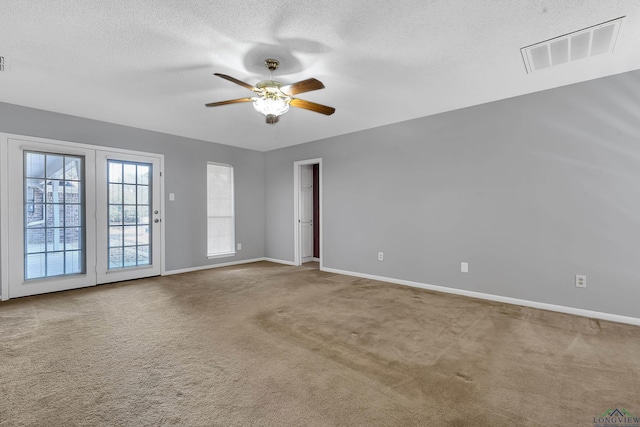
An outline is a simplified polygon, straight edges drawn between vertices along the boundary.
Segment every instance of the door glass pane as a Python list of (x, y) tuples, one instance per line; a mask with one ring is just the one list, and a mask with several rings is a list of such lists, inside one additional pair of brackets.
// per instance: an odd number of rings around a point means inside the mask
[(70, 251), (82, 249), (82, 229), (79, 227), (65, 227), (65, 251)]
[(77, 226), (81, 226), (81, 205), (69, 204), (65, 206), (65, 226), (70, 227)]
[(135, 246), (130, 246), (132, 247), (124, 247), (124, 265), (125, 267), (129, 267), (136, 266), (137, 264), (137, 257), (136, 255), (137, 251)]
[(124, 208), (124, 224), (127, 225), (136, 224), (136, 220), (137, 206), (135, 205), (129, 206), (131, 205), (125, 205)]
[(148, 204), (149, 196), (149, 190), (148, 186), (139, 186), (138, 188), (138, 192), (137, 196), (138, 198), (138, 202), (141, 204)]
[(150, 257), (151, 229), (149, 225), (149, 213), (151, 209), (151, 178), (152, 164), (112, 160), (108, 160), (109, 179), (108, 186), (109, 239), (108, 268), (113, 269), (150, 265)]
[(110, 162), (108, 167), (109, 173), (109, 182), (118, 183), (122, 183), (122, 164), (120, 163), (114, 162)]
[(122, 247), (116, 247), (114, 248), (110, 248), (109, 251), (109, 269), (114, 269), (123, 267), (122, 253), (123, 251)]
[(136, 184), (137, 182), (137, 165), (132, 163), (123, 163), (124, 174), (123, 175), (123, 182), (127, 184)]
[(136, 226), (124, 226), (123, 245), (126, 247), (132, 246), (136, 246), (137, 239), (136, 234)]
[(76, 204), (80, 204), (83, 202), (82, 197), (83, 193), (82, 188), (82, 184), (79, 182), (73, 182), (67, 181), (65, 185), (64, 194), (64, 202), (68, 204), (74, 203)]
[(112, 226), (110, 227), (109, 228), (109, 247), (122, 247), (123, 245), (123, 237), (122, 228), (124, 227), (118, 226)]
[(64, 274), (65, 267), (64, 264), (64, 252), (49, 252), (47, 255), (47, 270), (48, 276), (59, 276)]
[(109, 205), (109, 224), (112, 225), (118, 225), (122, 224), (123, 220), (122, 213), (122, 206), (115, 205), (111, 205), (110, 207)]
[(148, 264), (149, 262), (149, 255), (150, 249), (149, 251), (149, 246), (138, 246), (138, 263), (141, 264)]
[(137, 223), (138, 225), (145, 224), (149, 224), (149, 207), (147, 206), (138, 206)]
[(66, 266), (66, 271), (70, 273), (80, 273), (82, 270), (82, 255), (81, 251), (68, 251), (65, 258)]
[(47, 178), (58, 179), (63, 178), (64, 172), (64, 156), (60, 155), (48, 154), (46, 156), (46, 171), (45, 175)]
[(136, 205), (136, 185), (123, 185), (123, 196), (124, 204), (131, 205)]
[(120, 184), (115, 183), (113, 184), (109, 184), (109, 199), (110, 203), (119, 204), (123, 203), (122, 202), (122, 185)]
[(138, 184), (149, 185), (149, 178), (150, 168), (149, 166), (141, 165), (139, 163), (137, 170), (138, 180)]
[(81, 175), (81, 164), (82, 158), (67, 157), (65, 164), (65, 179), (70, 180), (78, 181)]
[(148, 245), (149, 243), (149, 233), (148, 231), (149, 227), (147, 226), (138, 226), (137, 229), (137, 244), (140, 245)]
[(25, 280), (46, 277), (46, 266), (45, 268), (46, 255), (44, 251), (39, 253), (31, 254), (26, 255), (25, 264)]
[(83, 202), (84, 158), (59, 154), (24, 151), (24, 214), (25, 222), (24, 233), (25, 261), (24, 274), (25, 280), (84, 273), (86, 269), (85, 264), (84, 241), (85, 235), (84, 222), (85, 208)]
[(44, 154), (30, 153), (30, 155), (25, 157), (25, 175), (29, 177), (38, 178), (44, 178), (45, 168), (44, 169), (45, 156)]

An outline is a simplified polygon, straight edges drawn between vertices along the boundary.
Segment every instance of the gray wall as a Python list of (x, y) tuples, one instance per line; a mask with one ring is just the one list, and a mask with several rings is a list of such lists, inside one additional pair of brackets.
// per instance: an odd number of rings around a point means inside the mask
[[(0, 103), (0, 132), (5, 132), (165, 154), (166, 240), (167, 271), (266, 256), (293, 262), (293, 161), (323, 157), (324, 191), (324, 263), (327, 267), (640, 318), (638, 299), (640, 270), (640, 72), (634, 72), (265, 153), (258, 152)], [(235, 258), (206, 260), (206, 160), (234, 165), (236, 180), (237, 240), (244, 248)], [(588, 275), (588, 289), (574, 288), (574, 274)], [(460, 274), (460, 261), (470, 262), (470, 273)], [(378, 251), (386, 253), (383, 263), (375, 260)], [(176, 193), (176, 202), (168, 202), (168, 192)]]
[[(166, 270), (174, 270), (227, 262), (264, 257), (264, 153), (154, 132), (2, 103), (0, 103), (0, 132), (10, 133), (162, 154), (165, 156), (165, 212), (163, 218), (166, 229)], [(234, 257), (207, 260), (206, 252), (206, 168), (207, 160), (234, 165), (236, 197), (236, 241), (242, 244), (242, 250)], [(169, 192), (176, 194), (176, 201), (168, 201)]]
[[(265, 156), (266, 180), (266, 257), (293, 261), (293, 161), (323, 157), (323, 227), (324, 263), (326, 267), (627, 316), (639, 317), (640, 255), (640, 71), (624, 74), (269, 152)], [(587, 289), (579, 289), (574, 286), (575, 274), (587, 274)], [(460, 261), (470, 262), (470, 273), (460, 273)], [(384, 251), (385, 261), (377, 261), (378, 251)]]

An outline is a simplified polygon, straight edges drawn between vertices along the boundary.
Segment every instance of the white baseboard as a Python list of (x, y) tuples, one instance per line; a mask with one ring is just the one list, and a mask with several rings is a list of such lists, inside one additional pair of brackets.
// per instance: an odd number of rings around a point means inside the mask
[(312, 260), (314, 262), (320, 262), (320, 258), (316, 257), (313, 257)]
[(255, 259), (242, 260), (216, 264), (188, 268), (175, 270), (166, 271), (161, 274), (164, 275), (171, 275), (184, 273), (215, 268), (227, 267), (228, 266), (238, 265), (257, 262), (267, 260), (264, 258), (253, 258)]
[(426, 284), (404, 280), (342, 270), (320, 266), (322, 271), (375, 280), (396, 284), (430, 290), (440, 292), (453, 294), (516, 305), (558, 312), (580, 316), (640, 326), (640, 318), (631, 317), (588, 310), (545, 303), (495, 295), (440, 286)]
[(264, 261), (267, 261), (275, 263), (293, 266), (295, 266), (295, 263), (290, 261), (276, 259), (270, 258), (263, 258)]

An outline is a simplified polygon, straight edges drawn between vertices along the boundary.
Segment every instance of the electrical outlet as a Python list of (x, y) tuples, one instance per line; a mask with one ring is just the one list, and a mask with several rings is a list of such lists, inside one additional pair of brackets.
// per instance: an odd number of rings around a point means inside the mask
[(468, 273), (469, 270), (468, 269), (469, 266), (467, 262), (461, 262), (461, 272), (464, 273)]
[(585, 288), (587, 287), (586, 280), (586, 275), (576, 275), (575, 278), (575, 285), (576, 287)]
[(240, 251), (242, 250), (242, 245), (241, 243), (237, 243), (237, 250)]
[(383, 252), (378, 252), (378, 261), (383, 261)]

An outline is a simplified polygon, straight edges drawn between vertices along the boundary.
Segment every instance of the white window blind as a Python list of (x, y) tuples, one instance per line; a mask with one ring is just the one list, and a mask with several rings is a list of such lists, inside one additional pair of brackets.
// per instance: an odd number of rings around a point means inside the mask
[(233, 175), (233, 167), (229, 165), (218, 164), (214, 163), (208, 163), (207, 168), (207, 207), (208, 221), (207, 225), (208, 245), (207, 251), (209, 257), (231, 255), (235, 254), (234, 190)]

